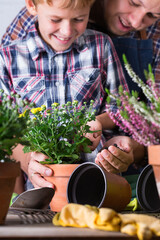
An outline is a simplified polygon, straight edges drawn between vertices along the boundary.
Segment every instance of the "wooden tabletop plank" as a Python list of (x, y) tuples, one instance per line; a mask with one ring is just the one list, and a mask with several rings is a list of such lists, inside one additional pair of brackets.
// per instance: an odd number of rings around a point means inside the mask
[(128, 236), (128, 235), (117, 232), (113, 232), (98, 230), (94, 230), (87, 228), (81, 228), (63, 227), (59, 227), (55, 226), (51, 223), (29, 224), (24, 224), (17, 215), (7, 215), (6, 221), (4, 225), (0, 225), (0, 239), (19, 239), (46, 239), (44, 240), (51, 239), (55, 240), (72, 239), (70, 240), (91, 239), (97, 240), (104, 239), (112, 239), (116, 240), (121, 239), (128, 239), (137, 240), (137, 238)]
[[(130, 240), (137, 240), (137, 237), (133, 237), (119, 232), (113, 232), (98, 230), (94, 230), (87, 228), (80, 228), (64, 227), (60, 227), (54, 226), (51, 222), (49, 223), (39, 223), (26, 224), (22, 221), (18, 215), (8, 214), (4, 225), (0, 225), (0, 239), (8, 240), (12, 239), (13, 240), (26, 240), (30, 239), (39, 240), (70, 240), (83, 240), (87, 239), (91, 240), (125, 240), (123, 239)], [(158, 237), (153, 237), (152, 240), (155, 239), (155, 240), (160, 238)]]

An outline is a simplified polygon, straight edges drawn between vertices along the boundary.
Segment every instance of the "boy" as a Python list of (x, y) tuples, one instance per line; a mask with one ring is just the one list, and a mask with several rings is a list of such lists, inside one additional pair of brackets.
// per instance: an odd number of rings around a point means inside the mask
[[(26, 0), (26, 5), (31, 15), (37, 15), (37, 22), (33, 24), (25, 38), (13, 42), (9, 45), (0, 49), (0, 88), (3, 88), (9, 94), (11, 90), (15, 90), (23, 99), (26, 98), (35, 103), (37, 107), (44, 104), (49, 108), (53, 102), (58, 102), (62, 104), (68, 101), (78, 100), (80, 107), (84, 101), (89, 103), (91, 99), (94, 100), (94, 107), (97, 112), (96, 121), (90, 123), (92, 129), (101, 129), (112, 128), (114, 125), (110, 119), (105, 113), (107, 108), (105, 88), (110, 88), (110, 91), (115, 93), (119, 85), (123, 84), (124, 88), (128, 89), (119, 61), (111, 41), (106, 35), (90, 30), (86, 30), (90, 9), (94, 0)], [(51, 170), (38, 163), (43, 159), (44, 155), (32, 153), (27, 155), (22, 152), (22, 147), (18, 146), (14, 151), (13, 157), (22, 162), (26, 161), (26, 172), (35, 187), (42, 186), (52, 186), (44, 180), (41, 176), (45, 176), (45, 172)], [(93, 143), (92, 150), (96, 148), (99, 143), (100, 136), (94, 135), (89, 137)], [(91, 158), (95, 159), (96, 153)], [(29, 166), (27, 171), (27, 165), (30, 160)]]

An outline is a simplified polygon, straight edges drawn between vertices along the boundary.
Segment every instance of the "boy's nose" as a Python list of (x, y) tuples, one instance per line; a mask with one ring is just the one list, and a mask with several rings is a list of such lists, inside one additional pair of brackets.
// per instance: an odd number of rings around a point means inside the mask
[(141, 26), (144, 20), (146, 14), (141, 10), (137, 11), (135, 11), (129, 15), (129, 21), (132, 27), (132, 28), (137, 29), (139, 29)]
[(65, 37), (69, 37), (72, 36), (73, 30), (73, 26), (71, 22), (66, 21), (65, 23), (64, 21), (61, 27), (61, 32)]

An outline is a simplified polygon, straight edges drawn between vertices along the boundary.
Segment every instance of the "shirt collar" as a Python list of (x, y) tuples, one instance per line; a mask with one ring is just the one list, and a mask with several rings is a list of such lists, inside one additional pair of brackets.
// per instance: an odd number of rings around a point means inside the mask
[(26, 40), (27, 42), (27, 46), (31, 55), (32, 59), (35, 60), (39, 57), (40, 53), (45, 52), (46, 52), (46, 48), (44, 44), (44, 42), (40, 37), (38, 33), (36, 25), (38, 24), (33, 24), (30, 29), (27, 36)]
[(77, 49), (78, 52), (84, 51), (84, 50), (88, 49), (88, 47), (86, 35), (86, 30), (84, 34), (83, 34), (78, 38), (77, 38), (73, 44), (73, 46), (76, 50)]
[[(32, 58), (34, 61), (39, 57), (40, 53), (45, 52), (46, 52), (52, 57), (53, 57), (58, 54), (60, 54), (63, 52), (60, 52), (58, 53), (53, 50), (52, 49), (49, 45), (45, 43), (41, 37), (40, 37), (37, 29), (38, 23), (36, 23), (32, 25), (29, 32), (27, 36), (27, 45)], [(69, 49), (65, 50), (63, 53), (70, 52), (73, 48), (77, 50), (79, 52), (86, 50), (88, 47), (87, 45), (86, 32), (77, 39), (74, 42)]]

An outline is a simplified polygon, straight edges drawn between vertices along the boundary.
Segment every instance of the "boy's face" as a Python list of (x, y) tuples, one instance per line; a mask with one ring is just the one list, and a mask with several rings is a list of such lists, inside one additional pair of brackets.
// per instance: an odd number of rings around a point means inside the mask
[(54, 0), (52, 5), (47, 5), (49, 4), (45, 3), (38, 4), (35, 11), (36, 11), (38, 17), (39, 29), (41, 36), (45, 42), (51, 46), (54, 51), (58, 52), (63, 51), (69, 48), (76, 38), (80, 36), (85, 31), (88, 21), (89, 14), (90, 10), (90, 6), (80, 9), (62, 8), (58, 7), (58, 4), (59, 0)]
[(151, 25), (159, 18), (160, 18), (160, 1), (158, 0), (104, 0), (104, 13), (106, 25), (109, 31), (114, 34), (117, 35), (123, 35), (131, 31), (136, 30), (141, 30)]

